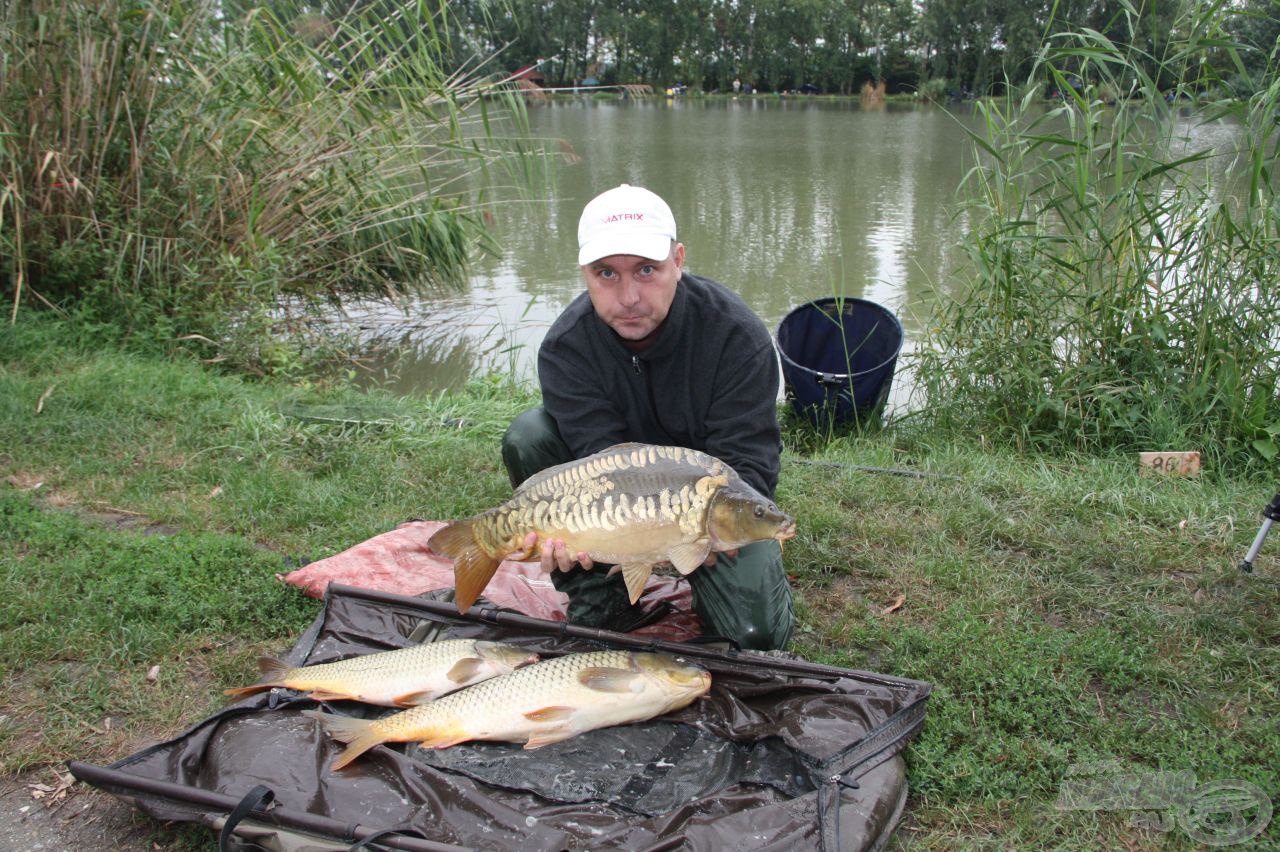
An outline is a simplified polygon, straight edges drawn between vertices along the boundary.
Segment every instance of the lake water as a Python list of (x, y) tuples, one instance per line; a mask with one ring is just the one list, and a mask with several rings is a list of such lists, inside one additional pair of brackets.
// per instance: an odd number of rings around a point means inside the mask
[[(896, 312), (905, 327), (907, 349), (915, 345), (932, 305), (952, 284), (951, 273), (962, 264), (967, 221), (957, 214), (956, 191), (972, 159), (964, 125), (977, 126), (979, 118), (967, 107), (891, 104), (875, 107), (802, 99), (582, 101), (530, 106), (532, 131), (571, 153), (570, 161), (558, 166), (552, 196), (544, 201), (506, 204), (496, 212), (495, 230), (502, 256), (478, 260), (466, 292), (406, 306), (362, 305), (350, 309), (351, 322), (370, 343), (369, 378), (400, 392), (418, 393), (456, 387), (473, 375), (497, 371), (533, 379), (537, 347), (551, 322), (583, 288), (576, 262), (576, 224), (583, 205), (598, 192), (624, 182), (648, 187), (666, 198), (675, 215), (689, 271), (719, 280), (739, 293), (773, 331), (790, 309), (813, 298), (836, 294), (868, 298)], [(1195, 145), (1233, 137), (1235, 130), (1187, 124)], [(891, 404), (901, 405), (910, 392), (909, 381), (896, 380)]]

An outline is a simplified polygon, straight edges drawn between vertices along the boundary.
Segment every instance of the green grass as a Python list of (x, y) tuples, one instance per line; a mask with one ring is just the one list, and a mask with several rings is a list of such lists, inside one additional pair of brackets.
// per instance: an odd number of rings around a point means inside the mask
[[(295, 555), (345, 546), (415, 516), (446, 517), (502, 494), (501, 464), (479, 437), (499, 433), (516, 413), (533, 403), (533, 396), (500, 380), (474, 383), (464, 397), (405, 400), (378, 393), (359, 394), (334, 388), (253, 383), (201, 368), (197, 363), (148, 360), (118, 352), (106, 353), (49, 337), (51, 325), (32, 320), (5, 331), (0, 341), (0, 420), (5, 424), (6, 444), (0, 457), (12, 472), (43, 481), (42, 494), (91, 508), (119, 506), (186, 529), (220, 529)], [(320, 424), (294, 415), (308, 405), (345, 403), (369, 410), (380, 421), (389, 410), (400, 418), (390, 425)], [(12, 347), (27, 347), (19, 362)], [(40, 415), (33, 414), (47, 390)]]
[[(31, 765), (92, 755), (103, 759), (130, 740), (178, 730), (223, 704), (217, 686), (242, 677), (253, 648), (284, 641), (308, 623), (315, 607), (273, 578), (281, 559), (237, 535), (183, 532), (175, 535), (146, 535), (109, 529), (68, 512), (51, 511), (38, 505), (32, 494), (0, 489), (0, 593), (6, 602), (0, 621), (0, 668), (6, 670), (4, 712), (9, 721), (0, 731), (4, 770), (14, 772)], [(160, 667), (154, 682), (146, 678), (153, 665)]]
[[(1058, 812), (1052, 802), (1070, 765), (1111, 758), (1144, 770), (1188, 769), (1201, 780), (1246, 779), (1276, 798), (1280, 707), (1279, 537), (1269, 539), (1252, 577), (1236, 570), (1277, 483), (1266, 477), (1230, 476), (1210, 466), (1200, 480), (1143, 479), (1130, 456), (1022, 455), (889, 432), (825, 443), (812, 457), (849, 465), (908, 468), (958, 477), (917, 479), (785, 461), (777, 499), (799, 519), (800, 534), (785, 550), (801, 617), (795, 649), (809, 659), (927, 680), (935, 684), (924, 731), (907, 752), (912, 797), (899, 845), (928, 848), (985, 845), (1026, 848), (1191, 847), (1186, 834), (1132, 827), (1127, 813)], [(79, 347), (63, 325), (27, 321), (0, 336), (0, 629), (0, 664), (4, 671), (0, 756), (6, 773), (67, 758), (111, 761), (197, 720), (222, 704), (221, 689), (251, 673), (255, 654), (286, 649), (319, 607), (272, 579), (285, 561), (326, 556), (411, 517), (447, 517), (484, 508), (510, 493), (496, 450), (503, 427), (535, 397), (499, 380), (476, 383), (460, 393), (426, 400), (241, 379), (202, 366)], [(387, 422), (369, 427), (308, 422), (283, 413), (303, 405), (342, 406)], [(111, 506), (181, 530), (171, 535), (110, 528), (83, 515)], [(1275, 824), (1257, 841), (1280, 844)], [(153, 664), (161, 667), (156, 684), (144, 677)]]
[[(1247, 577), (1236, 568), (1275, 484), (1225, 480), (1169, 481), (1140, 478), (1133, 459), (1072, 457), (1049, 460), (947, 447), (913, 453), (930, 468), (962, 476), (962, 481), (903, 479), (850, 472), (833, 482), (830, 469), (786, 468), (779, 500), (803, 518), (805, 530), (786, 554), (804, 605), (799, 649), (810, 658), (935, 682), (925, 733), (908, 753), (914, 799), (914, 829), (903, 836), (929, 846), (986, 841), (1036, 848), (1105, 829), (1113, 847), (1127, 837), (1145, 845), (1158, 837), (1129, 829), (1122, 814), (1100, 827), (1093, 816), (1053, 812), (1051, 805), (1069, 765), (1111, 757), (1146, 769), (1191, 770), (1202, 780), (1245, 779), (1276, 796), (1278, 639), (1275, 549), (1258, 576)], [(868, 465), (893, 464), (887, 445), (864, 440), (841, 454)], [(882, 614), (901, 594), (902, 608)]]

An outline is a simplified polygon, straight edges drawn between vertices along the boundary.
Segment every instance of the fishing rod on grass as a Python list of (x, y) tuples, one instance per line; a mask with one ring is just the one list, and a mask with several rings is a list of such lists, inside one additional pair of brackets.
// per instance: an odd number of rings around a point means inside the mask
[(1240, 563), (1239, 568), (1247, 573), (1253, 573), (1253, 563), (1263, 544), (1273, 523), (1280, 519), (1280, 492), (1277, 493), (1262, 513), (1264, 519), (1259, 531), (1244, 560)]

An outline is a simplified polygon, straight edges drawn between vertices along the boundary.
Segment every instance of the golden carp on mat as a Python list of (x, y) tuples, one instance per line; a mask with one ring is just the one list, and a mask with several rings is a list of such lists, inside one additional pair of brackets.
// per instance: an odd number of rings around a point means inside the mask
[[(585, 552), (596, 562), (615, 564), (622, 573), (633, 605), (656, 563), (668, 561), (685, 576), (700, 567), (711, 551), (727, 551), (755, 541), (775, 539), (781, 542), (795, 535), (794, 521), (743, 480), (728, 464), (705, 453), (683, 448), (634, 443), (617, 445), (583, 459), (550, 468), (528, 479), (501, 506), (442, 528), (428, 540), (432, 550), (455, 560), (456, 604), (465, 613), (487, 585), (503, 557), (518, 551), (517, 560), (537, 557), (544, 539), (563, 539), (570, 553)], [(530, 531), (538, 534), (538, 544), (526, 552), (523, 542)]]
[(385, 742), (420, 742), (423, 747), (439, 749), (472, 740), (524, 742), (526, 750), (564, 740), (583, 732), (609, 726), (642, 721), (686, 706), (709, 691), (712, 677), (705, 669), (671, 655), (620, 651), (579, 653), (546, 660), (418, 707), (372, 721), (316, 711), (302, 711), (319, 721), (330, 737), (349, 745), (331, 766), (339, 770), (368, 749)]
[(520, 667), (538, 661), (538, 655), (513, 646), (495, 642), (470, 639), (455, 639), (435, 642), (355, 657), (338, 662), (293, 668), (268, 656), (258, 659), (263, 678), (251, 686), (225, 690), (225, 694), (243, 696), (280, 686), (308, 692), (314, 700), (347, 699), (388, 706), (409, 707), (425, 703), (464, 687), (511, 672)]

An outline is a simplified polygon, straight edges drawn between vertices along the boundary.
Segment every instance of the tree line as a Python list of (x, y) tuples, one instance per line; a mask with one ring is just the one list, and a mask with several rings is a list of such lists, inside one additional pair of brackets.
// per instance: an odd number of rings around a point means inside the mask
[[(1170, 73), (1160, 67), (1170, 44), (1186, 37), (1188, 28), (1230, 16), (1230, 30), (1243, 48), (1243, 65), (1235, 66), (1224, 57), (1209, 57), (1222, 80), (1247, 92), (1257, 91), (1280, 32), (1275, 0), (922, 0), (611, 0), (510, 0), (500, 9), (489, 0), (460, 0), (452, 4), (455, 34), (469, 50), (497, 51), (509, 71), (536, 62), (548, 86), (573, 86), (592, 79), (602, 84), (645, 83), (660, 87), (682, 84), (707, 92), (730, 92), (735, 80), (758, 91), (811, 90), (835, 94), (857, 93), (865, 83), (884, 83), (889, 93), (918, 91), (930, 84), (938, 92), (986, 94), (1010, 81), (1023, 82), (1045, 40), (1054, 32), (1092, 30), (1116, 43), (1128, 45), (1153, 76)], [(1159, 84), (1173, 86), (1188, 80), (1160, 79)]]

